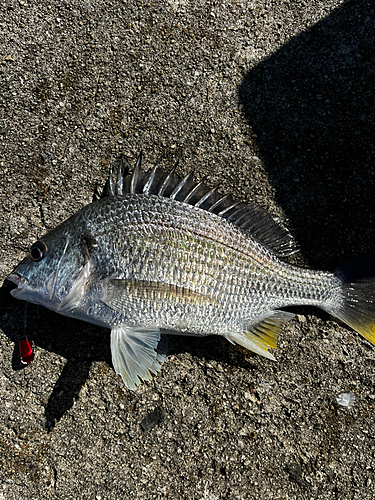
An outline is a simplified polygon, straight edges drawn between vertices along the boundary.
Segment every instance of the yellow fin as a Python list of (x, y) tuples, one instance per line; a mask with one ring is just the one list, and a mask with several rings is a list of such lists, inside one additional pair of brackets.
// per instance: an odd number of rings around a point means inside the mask
[(368, 254), (354, 261), (340, 266), (335, 270), (335, 275), (341, 282), (341, 287), (337, 290), (340, 296), (333, 300), (323, 308), (347, 324), (375, 346), (375, 250)]
[(364, 330), (359, 332), (362, 335), (374, 345), (375, 345), (375, 324), (374, 323), (367, 325), (367, 326)]
[(281, 328), (285, 323), (293, 318), (294, 314), (287, 312), (277, 310), (255, 325), (252, 325), (249, 330), (239, 333), (230, 334), (229, 338), (238, 344), (254, 352), (270, 359), (275, 360), (274, 356), (267, 350), (270, 348), (276, 349), (277, 345), (277, 336)]
[(374, 345), (375, 345), (375, 322), (366, 321), (368, 318), (350, 316), (346, 314), (339, 314), (335, 313), (336, 316), (343, 321), (361, 335)]

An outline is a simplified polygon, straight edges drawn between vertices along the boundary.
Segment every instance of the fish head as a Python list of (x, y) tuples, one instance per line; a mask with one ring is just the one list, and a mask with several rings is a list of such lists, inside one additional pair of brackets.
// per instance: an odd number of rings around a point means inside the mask
[(58, 228), (31, 245), (28, 254), (7, 278), (18, 286), (9, 293), (15, 298), (42, 305), (53, 310), (58, 310), (61, 304), (68, 295), (82, 270), (85, 266), (87, 259), (82, 251), (82, 245), (80, 236)]

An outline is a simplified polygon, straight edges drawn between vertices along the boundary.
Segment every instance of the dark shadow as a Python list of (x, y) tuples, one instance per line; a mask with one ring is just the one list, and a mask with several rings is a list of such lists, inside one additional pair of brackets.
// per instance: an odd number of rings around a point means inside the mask
[[(0, 327), (11, 341), (15, 342), (12, 364), (14, 370), (24, 369), (25, 365), (21, 364), (18, 346), (18, 341), (26, 336), (34, 343), (36, 349), (41, 348), (59, 355), (66, 359), (66, 363), (55, 385), (45, 408), (46, 426), (47, 430), (51, 431), (61, 418), (73, 405), (78, 398), (80, 390), (86, 382), (92, 361), (103, 361), (112, 367), (110, 347), (110, 334), (109, 330), (56, 314), (42, 307), (37, 308), (34, 304), (29, 303), (27, 310), (27, 327), (25, 332), (23, 320), (26, 302), (14, 299), (9, 293), (15, 286), (6, 280), (0, 289)], [(169, 335), (168, 346), (168, 355), (187, 352), (201, 359), (214, 360), (224, 363), (239, 365), (249, 369), (257, 368), (249, 360), (249, 353), (244, 353), (232, 346), (228, 346), (228, 342), (222, 337), (213, 336), (204, 338), (188, 337)], [(36, 357), (33, 363), (38, 362)]]
[(67, 361), (48, 401), (45, 411), (47, 429), (50, 430), (72, 406), (87, 378), (92, 361), (104, 361), (111, 366), (110, 339), (109, 330), (58, 315), (44, 308), (29, 304), (27, 310), (27, 326), (25, 331), (23, 320), (26, 302), (12, 298), (9, 291), (15, 286), (6, 280), (0, 290), (0, 327), (11, 341), (15, 342), (12, 363), (12, 368), (17, 371), (26, 367), (21, 364), (18, 345), (18, 340), (27, 337), (32, 341), (37, 349), (39, 347), (62, 356)]
[(375, 247), (374, 217), (375, 199), (375, 14), (373, 2), (362, 0), (349, 1), (248, 72), (239, 90), (239, 97), (254, 133), (271, 182), (274, 186), (278, 202), (289, 219), (294, 233), (309, 264), (317, 268), (331, 268), (341, 261), (349, 260)]
[(71, 358), (66, 364), (58, 380), (55, 385), (52, 393), (49, 398), (48, 403), (45, 409), (46, 423), (47, 430), (50, 431), (62, 417), (73, 405), (74, 401), (78, 399), (79, 393), (82, 387), (86, 381), (88, 376), (91, 364), (90, 360), (87, 361), (80, 359), (72, 361)]

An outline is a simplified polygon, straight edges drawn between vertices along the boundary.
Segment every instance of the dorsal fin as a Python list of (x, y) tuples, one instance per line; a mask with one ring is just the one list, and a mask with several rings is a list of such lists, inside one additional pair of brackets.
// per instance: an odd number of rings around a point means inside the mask
[(298, 251), (298, 247), (290, 232), (275, 219), (263, 208), (253, 203), (236, 202), (227, 195), (221, 195), (216, 187), (210, 190), (203, 182), (195, 183), (192, 171), (182, 179), (175, 175), (178, 161), (169, 173), (163, 172), (159, 166), (164, 156), (162, 156), (153, 169), (148, 172), (141, 171), (142, 153), (138, 156), (132, 175), (128, 163), (122, 158), (120, 164), (116, 167), (111, 167), (101, 198), (109, 196), (124, 195), (128, 193), (163, 196), (169, 198), (198, 207), (204, 210), (209, 211), (234, 223), (260, 243), (268, 247), (280, 257), (288, 256)]

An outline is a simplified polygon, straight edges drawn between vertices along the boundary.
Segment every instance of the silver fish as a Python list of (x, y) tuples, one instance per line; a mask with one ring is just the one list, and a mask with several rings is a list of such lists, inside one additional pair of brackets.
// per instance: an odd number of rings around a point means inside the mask
[(275, 359), (269, 349), (276, 348), (277, 335), (281, 327), (295, 316), (281, 308), (302, 304), (320, 307), (346, 323), (374, 344), (375, 340), (375, 280), (358, 278), (357, 265), (343, 266), (334, 273), (315, 271), (290, 265), (279, 259), (295, 252), (297, 248), (291, 234), (258, 206), (234, 201), (201, 183), (195, 184), (190, 174), (181, 180), (172, 172), (165, 175), (157, 164), (149, 174), (141, 171), (141, 154), (132, 175), (128, 175), (128, 166), (123, 163), (111, 171), (101, 198), (86, 206), (31, 246), (29, 254), (7, 278), (18, 286), (10, 292), (14, 297), (44, 306), (63, 315), (80, 319), (110, 329), (112, 360), (116, 373), (120, 374), (129, 389), (134, 390), (139, 383), (158, 371), (165, 356), (165, 346), (161, 345), (162, 332), (202, 336), (216, 334), (270, 359)]

